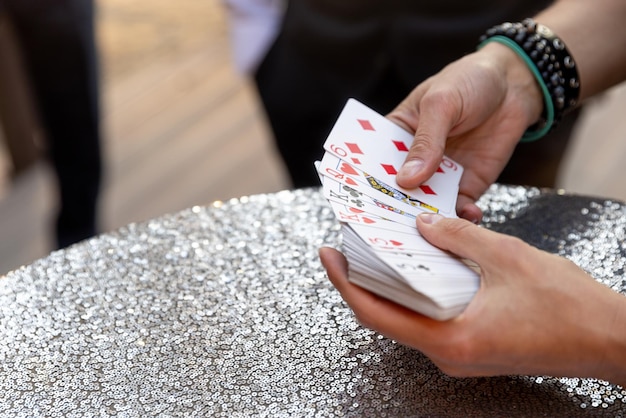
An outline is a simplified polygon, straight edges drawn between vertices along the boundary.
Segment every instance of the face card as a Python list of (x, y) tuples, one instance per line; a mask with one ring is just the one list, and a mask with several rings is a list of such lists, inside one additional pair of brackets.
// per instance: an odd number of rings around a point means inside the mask
[(369, 226), (393, 232), (397, 232), (413, 234), (417, 234), (416, 225), (408, 226), (385, 219), (357, 208), (348, 206), (334, 201), (328, 201), (336, 217), (340, 222)]
[(407, 155), (413, 140), (413, 135), (371, 109), (351, 98), (344, 108), (328, 137), (324, 145), (324, 149), (356, 168), (393, 188), (445, 213), (453, 212), (458, 192), (458, 186), (463, 170), (462, 166), (445, 156), (436, 173), (426, 182), (412, 190), (401, 188), (395, 181), (396, 175)]
[(405, 211), (386, 204), (351, 187), (340, 183), (328, 177), (320, 176), (323, 185), (322, 190), (325, 198), (330, 202), (335, 202), (352, 208), (361, 210), (381, 218), (389, 220), (416, 229), (415, 216)]
[(456, 217), (455, 210), (447, 212), (427, 204), (412, 196), (407, 194), (384, 183), (335, 156), (327, 152), (325, 153), (321, 162), (316, 166), (320, 175), (331, 178), (345, 185), (349, 186), (382, 202), (390, 206), (399, 208), (415, 216), (420, 213), (427, 211), (441, 213), (445, 216), (450, 217)]

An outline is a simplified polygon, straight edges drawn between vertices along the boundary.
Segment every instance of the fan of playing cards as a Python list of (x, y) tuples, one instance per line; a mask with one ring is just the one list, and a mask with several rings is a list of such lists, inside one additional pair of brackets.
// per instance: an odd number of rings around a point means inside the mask
[(414, 136), (356, 100), (350, 98), (324, 144), (325, 154), (322, 160), (315, 163), (323, 186), (323, 192), (342, 225), (343, 251), (349, 262), (349, 281), (418, 312), (439, 320), (449, 319), (461, 313), (479, 288), (479, 275), (466, 262), (429, 244), (417, 231), (415, 220), (417, 214), (428, 211), (456, 218), (455, 208), (459, 182), (464, 168), (445, 156), (437, 172), (425, 183), (413, 190), (403, 189), (395, 181), (396, 172), (404, 161)]

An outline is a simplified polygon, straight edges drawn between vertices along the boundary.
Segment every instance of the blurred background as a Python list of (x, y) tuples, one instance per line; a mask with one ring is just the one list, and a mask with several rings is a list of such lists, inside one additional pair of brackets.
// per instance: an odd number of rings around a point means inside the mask
[[(274, 151), (252, 90), (245, 79), (235, 73), (231, 63), (227, 27), (222, 3), (216, 0), (97, 0), (97, 36), (100, 59), (104, 175), (101, 199), (101, 226), (104, 231), (113, 230), (131, 222), (144, 220), (190, 207), (250, 194), (278, 191), (288, 187), (282, 166)], [(49, 166), (41, 157), (14, 178), (5, 140), (0, 139), (0, 274), (46, 255), (53, 248), (52, 231), (56, 196)]]
[[(96, 27), (100, 67), (104, 171), (100, 215), (102, 232), (111, 231), (132, 222), (141, 221), (194, 206), (246, 195), (278, 191), (289, 187), (284, 169), (273, 147), (268, 129), (254, 91), (246, 79), (236, 73), (232, 64), (224, 4), (219, 0), (97, 0)], [(56, 199), (50, 167), (38, 154), (36, 143), (33, 150), (27, 150), (24, 165), (16, 174), (0, 120), (0, 275), (48, 254), (54, 247), (51, 235)], [(626, 199), (623, 161), (626, 156), (626, 125), (623, 116), (626, 105), (626, 89), (621, 87), (596, 100), (593, 111), (586, 113), (562, 171), (560, 186), (569, 192)], [(0, 30), (0, 48), (7, 45), (7, 34)]]

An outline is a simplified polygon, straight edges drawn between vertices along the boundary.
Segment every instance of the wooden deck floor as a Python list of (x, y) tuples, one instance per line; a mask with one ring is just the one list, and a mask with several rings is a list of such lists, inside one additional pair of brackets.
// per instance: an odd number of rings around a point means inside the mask
[[(278, 191), (289, 187), (283, 168), (272, 147), (269, 134), (253, 91), (244, 79), (235, 74), (230, 61), (228, 40), (220, 2), (201, 0), (160, 0), (128, 2), (124, 0), (100, 0), (100, 39), (103, 58), (103, 123), (106, 158), (106, 179), (102, 196), (102, 231), (113, 230), (134, 221), (140, 221), (193, 206), (250, 194)], [(3, 152), (0, 146), (0, 274), (44, 256), (51, 251), (49, 228), (55, 197), (49, 170), (43, 161), (11, 183), (3, 175)], [(561, 183), (567, 190), (626, 199), (625, 188), (621, 180), (625, 171), (618, 156), (626, 149), (624, 140), (620, 148), (615, 151), (616, 144), (603, 144), (604, 148), (615, 152), (594, 153), (587, 141), (572, 149)], [(612, 126), (601, 120), (586, 136), (597, 134), (610, 141), (600, 130)], [(622, 104), (626, 103), (626, 94), (616, 100)], [(202, 17), (198, 10), (206, 12)]]
[[(276, 155), (253, 89), (232, 68), (224, 23), (217, 5), (203, 8), (206, 15), (194, 25), (213, 24), (204, 32), (190, 35), (189, 39), (176, 38), (169, 46), (157, 45), (149, 35), (167, 24), (170, 32), (181, 29), (171, 19), (181, 19), (185, 16), (167, 16), (170, 3), (141, 1), (146, 7), (163, 7), (162, 15), (153, 10), (150, 22), (135, 21), (134, 26), (120, 28), (112, 19), (129, 20), (128, 12), (137, 12), (136, 4), (131, 9), (119, 0), (102, 0), (101, 30), (132, 30), (146, 34), (144, 56), (135, 56), (140, 45), (126, 45), (116, 35), (101, 33), (103, 55), (103, 125), (106, 177), (101, 199), (101, 223), (103, 231), (113, 230), (131, 222), (140, 221), (196, 205), (252, 194), (278, 191), (289, 187), (281, 162)], [(7, 159), (0, 145), (0, 274), (46, 255), (52, 250), (50, 228), (56, 197), (49, 167), (43, 161), (10, 183), (6, 177)], [(180, 0), (178, 14), (187, 2), (189, 15), (198, 11), (197, 0)], [(150, 30), (144, 27), (149, 24), (155, 25)]]

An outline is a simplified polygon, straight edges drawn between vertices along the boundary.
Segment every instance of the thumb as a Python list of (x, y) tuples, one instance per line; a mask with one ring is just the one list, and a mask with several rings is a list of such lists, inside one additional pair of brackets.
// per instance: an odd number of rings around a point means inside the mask
[(451, 107), (445, 106), (445, 101), (430, 99), (434, 96), (424, 95), (419, 104), (419, 110), (416, 117), (416, 112), (409, 107), (408, 100), (404, 102), (387, 116), (391, 119), (405, 125), (418, 119), (414, 139), (404, 163), (397, 175), (396, 180), (400, 186), (413, 189), (429, 179), (437, 170), (443, 157), (448, 135), (454, 123)]
[(503, 240), (510, 237), (505, 236), (478, 226), (469, 221), (462, 219), (450, 218), (446, 218), (438, 214), (423, 213), (418, 216), (416, 222), (420, 234), (429, 242), (440, 249), (448, 251), (462, 258), (471, 260), (482, 266), (492, 258), (497, 251), (503, 247)]

